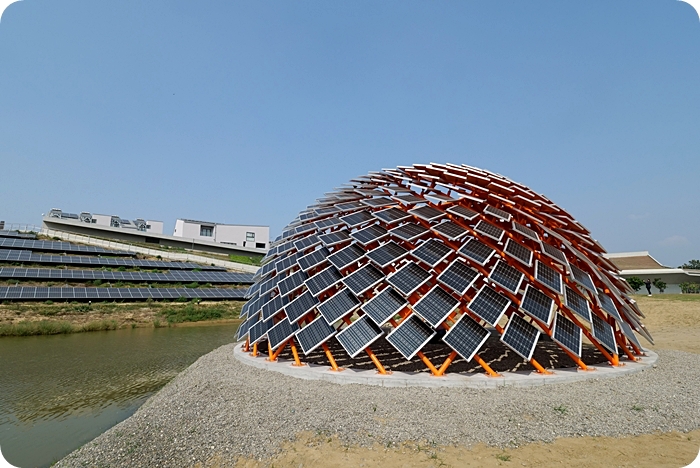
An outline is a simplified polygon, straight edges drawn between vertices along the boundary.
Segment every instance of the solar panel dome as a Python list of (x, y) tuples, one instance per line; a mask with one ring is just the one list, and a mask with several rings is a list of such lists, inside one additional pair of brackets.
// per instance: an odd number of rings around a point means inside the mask
[[(541, 346), (553, 348), (569, 361), (561, 366), (587, 369), (585, 346), (593, 350), (602, 361), (618, 367), (621, 357), (634, 360), (643, 353), (635, 332), (652, 342), (651, 336), (639, 319), (644, 318), (615, 266), (604, 257), (605, 250), (580, 223), (546, 197), (499, 174), (464, 165), (430, 163), (387, 169), (358, 177), (318, 199), (290, 222), (272, 245), (254, 279), (242, 311), (243, 322), (237, 336), (254, 355), (266, 354), (272, 362), (285, 351), (299, 364), (304, 357), (319, 356), (336, 371), (339, 354), (348, 364), (363, 358), (384, 375), (396, 360), (418, 362), (435, 375), (451, 372), (450, 365), (459, 360), (472, 363), (490, 376), (499, 375), (479, 354), (487, 347), (499, 347), (543, 375), (550, 372), (534, 357)], [(429, 358), (423, 350), (431, 346), (445, 350)], [(372, 349), (380, 343), (391, 352), (374, 353)]]

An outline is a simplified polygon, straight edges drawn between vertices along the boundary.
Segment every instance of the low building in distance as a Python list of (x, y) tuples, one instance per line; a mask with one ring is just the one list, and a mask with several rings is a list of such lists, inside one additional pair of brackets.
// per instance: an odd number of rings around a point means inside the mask
[[(650, 255), (648, 251), (641, 251), (639, 252), (610, 253), (603, 255), (607, 258), (620, 269), (620, 275), (625, 279), (637, 277), (643, 280), (649, 279), (653, 282), (657, 278), (666, 283), (667, 287), (664, 293), (673, 293), (677, 294), (682, 292), (680, 285), (684, 283), (700, 283), (700, 271), (696, 270), (689, 270), (678, 268), (674, 268), (663, 265)], [(637, 293), (647, 295), (646, 289), (642, 288)]]
[(262, 249), (267, 249), (269, 245), (269, 226), (261, 226), (239, 225), (200, 221), (187, 219), (177, 219), (176, 222), (173, 236), (191, 239), (205, 240), (209, 240), (220, 243)]

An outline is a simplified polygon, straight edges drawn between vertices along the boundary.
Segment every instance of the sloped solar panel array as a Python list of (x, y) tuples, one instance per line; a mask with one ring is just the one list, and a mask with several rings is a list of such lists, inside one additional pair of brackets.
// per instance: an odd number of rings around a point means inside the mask
[(0, 287), (0, 300), (129, 300), (163, 299), (192, 298), (200, 298), (206, 300), (234, 300), (243, 299), (246, 289), (192, 288), (90, 288), (68, 287)]
[(89, 281), (93, 280), (114, 281), (145, 282), (161, 282), (166, 283), (171, 282), (189, 283), (193, 282), (204, 283), (231, 284), (253, 284), (252, 274), (244, 273), (218, 272), (176, 271), (172, 271), (167, 273), (129, 272), (94, 270), (50, 269), (12, 268), (0, 268), (0, 278), (6, 279), (72, 281)]
[(0, 238), (6, 238), (29, 239), (36, 239), (36, 234), (28, 233), (22, 233), (17, 231), (5, 230), (0, 230)]
[(50, 252), (76, 253), (97, 255), (124, 256), (134, 257), (136, 254), (124, 251), (106, 249), (99, 247), (73, 244), (68, 242), (5, 238), (0, 238), (0, 249), (19, 249), (35, 251)]

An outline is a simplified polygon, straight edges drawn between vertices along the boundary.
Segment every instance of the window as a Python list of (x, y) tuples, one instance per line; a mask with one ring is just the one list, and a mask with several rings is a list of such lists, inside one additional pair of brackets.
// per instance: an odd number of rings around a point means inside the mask
[(213, 235), (213, 226), (200, 226), (200, 236), (207, 237), (212, 237)]
[(247, 232), (246, 235), (246, 242), (255, 242), (255, 233), (251, 232)]

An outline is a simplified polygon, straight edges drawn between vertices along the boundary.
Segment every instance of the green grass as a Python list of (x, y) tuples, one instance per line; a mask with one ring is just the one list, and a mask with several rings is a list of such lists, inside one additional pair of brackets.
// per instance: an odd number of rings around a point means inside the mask
[(259, 266), (263, 256), (245, 256), (239, 255), (229, 254), (229, 260), (233, 262), (252, 265)]
[(70, 333), (96, 331), (113, 330), (117, 328), (117, 322), (113, 320), (105, 320), (89, 322), (83, 325), (74, 325), (66, 321), (58, 321), (42, 320), (40, 321), (24, 321), (13, 324), (4, 324), (0, 325), (0, 336), (22, 336), (45, 335), (67, 334)]
[(654, 300), (671, 300), (675, 301), (696, 302), (700, 302), (700, 294), (674, 294), (660, 293), (656, 293), (649, 297), (644, 295), (645, 299)]
[(183, 307), (179, 307), (167, 308), (160, 313), (169, 324), (187, 322), (193, 322), (209, 320), (214, 320), (226, 318), (236, 318), (239, 311), (229, 309), (215, 305), (211, 306), (205, 306), (194, 304), (189, 304)]

